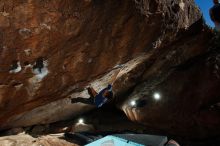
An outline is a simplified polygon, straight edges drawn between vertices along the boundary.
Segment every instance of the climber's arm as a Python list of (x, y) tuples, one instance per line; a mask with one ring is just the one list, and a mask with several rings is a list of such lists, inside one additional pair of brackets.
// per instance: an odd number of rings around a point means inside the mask
[(109, 98), (110, 100), (113, 96), (113, 93), (108, 91), (105, 91), (103, 94), (103, 96)]
[(88, 90), (88, 94), (92, 97), (94, 98), (97, 94), (97, 93), (94, 89), (93, 87), (88, 87), (87, 90)]

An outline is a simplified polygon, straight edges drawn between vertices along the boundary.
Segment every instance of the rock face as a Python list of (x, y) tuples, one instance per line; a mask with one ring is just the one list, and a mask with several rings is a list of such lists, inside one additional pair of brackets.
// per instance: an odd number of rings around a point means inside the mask
[(9, 136), (1, 137), (0, 140), (0, 145), (3, 146), (22, 146), (53, 146), (51, 145), (58, 146), (64, 146), (62, 145), (69, 146), (79, 146), (74, 144), (73, 144), (64, 140), (58, 138), (63, 136), (56, 135), (52, 135), (44, 136), (36, 138), (33, 137), (29, 135), (25, 134), (20, 134), (16, 136)]
[[(91, 85), (98, 91), (110, 83), (114, 83), (115, 98), (114, 102), (130, 119), (154, 128), (169, 131), (173, 134), (186, 136), (205, 137), (218, 134), (220, 119), (218, 110), (210, 111), (205, 108), (219, 101), (219, 81), (218, 60), (207, 64), (207, 58), (218, 58), (218, 54), (210, 54), (209, 45), (212, 35), (204, 26), (198, 9), (194, 4), (193, 0), (186, 1), (160, 0), (109, 0), (105, 1), (101, 0), (46, 0), (42, 1), (24, 0), (2, 1), (0, 3), (0, 26), (1, 30), (0, 41), (0, 130), (16, 127), (50, 123), (68, 119), (94, 108), (83, 104), (71, 104), (70, 98), (80, 97), (89, 97), (84, 87)], [(144, 108), (131, 108), (129, 104), (130, 100), (141, 98), (148, 101)], [(161, 100), (156, 102), (152, 98), (153, 93), (158, 91), (161, 95)], [(210, 133), (213, 129), (216, 132)]]

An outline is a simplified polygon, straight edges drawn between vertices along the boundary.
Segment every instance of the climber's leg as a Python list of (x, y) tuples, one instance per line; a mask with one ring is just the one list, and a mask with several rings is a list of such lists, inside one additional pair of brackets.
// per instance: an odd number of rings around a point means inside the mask
[(94, 105), (94, 97), (86, 98), (79, 97), (71, 99), (71, 103), (80, 103), (78, 102), (86, 104)]

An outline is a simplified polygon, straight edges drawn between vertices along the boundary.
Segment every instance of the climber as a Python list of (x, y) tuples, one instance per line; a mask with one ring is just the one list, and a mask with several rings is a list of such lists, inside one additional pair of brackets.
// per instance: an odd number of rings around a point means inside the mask
[(210, 12), (209, 10), (211, 20), (213, 21), (215, 25), (215, 29), (218, 31), (220, 31), (220, 5), (219, 0), (213, 0), (214, 5), (210, 10)]
[(42, 74), (42, 69), (44, 66), (44, 61), (42, 57), (38, 57), (40, 58), (37, 58), (35, 65), (34, 64), (33, 69), (36, 69), (37, 68), (40, 74), (41, 72)]
[(112, 86), (110, 83), (106, 88), (102, 89), (98, 94), (92, 87), (87, 88), (88, 92), (88, 94), (91, 96), (88, 98), (84, 98), (80, 97), (71, 99), (71, 103), (78, 103), (78, 102), (87, 104), (94, 105), (99, 108), (100, 107), (108, 101), (113, 98)]

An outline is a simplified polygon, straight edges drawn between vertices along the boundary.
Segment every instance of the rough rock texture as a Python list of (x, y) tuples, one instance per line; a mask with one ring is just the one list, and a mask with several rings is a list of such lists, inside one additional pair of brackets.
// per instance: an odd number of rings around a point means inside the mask
[[(91, 110), (93, 107), (82, 104), (71, 104), (70, 99), (80, 96), (89, 97), (84, 88), (90, 84), (98, 91), (110, 82), (114, 82), (115, 103), (131, 120), (139, 122), (149, 127), (163, 130), (175, 135), (190, 136), (199, 138), (219, 135), (220, 122), (219, 110), (210, 111), (206, 108), (219, 101), (219, 78), (218, 61), (216, 66), (216, 61), (207, 64), (208, 57), (213, 57), (210, 53), (208, 42), (211, 40), (212, 34), (204, 27), (199, 10), (195, 6), (193, 0), (186, 1), (160, 0), (80, 0), (41, 0), (37, 1), (31, 0), (10, 0), (6, 1), (0, 0), (0, 7), (0, 101), (0, 129), (49, 123), (69, 119), (84, 112)], [(130, 99), (144, 98), (148, 102), (144, 108), (131, 108), (129, 104)], [(156, 102), (151, 98), (155, 91), (161, 93), (161, 100)], [(218, 54), (213, 56), (217, 58)]]
[(60, 135), (54, 135), (40, 136), (42, 137), (35, 138), (29, 135), (25, 134), (21, 134), (14, 136), (10, 136), (0, 137), (0, 146), (65, 146), (79, 146), (71, 143), (64, 140), (59, 139)]
[[(219, 136), (220, 125), (219, 106), (218, 104), (220, 100), (219, 97), (220, 84), (219, 75), (219, 58), (218, 60), (219, 53), (212, 51), (205, 53), (205, 49), (209, 47), (206, 45), (207, 41), (201, 33), (199, 36), (191, 36), (199, 40), (203, 40), (203, 42), (192, 43), (191, 41), (184, 41), (180, 48), (176, 49), (176, 45), (169, 46), (171, 52), (157, 57), (152, 65), (144, 72), (141, 80), (145, 81), (135, 87), (127, 100), (121, 105), (126, 114), (131, 120), (140, 122), (152, 127), (162, 129), (175, 135), (177, 133), (180, 135), (197, 138), (198, 137)], [(141, 108), (134, 108), (129, 105), (131, 100), (138, 100), (142, 99), (146, 100), (146, 105)], [(159, 93), (161, 97), (160, 100), (154, 100), (154, 93)], [(201, 55), (188, 59), (189, 55), (198, 53), (200, 50)], [(177, 55), (180, 59), (176, 60), (169, 58), (170, 53), (173, 55)], [(184, 59), (188, 60), (179, 64)]]

